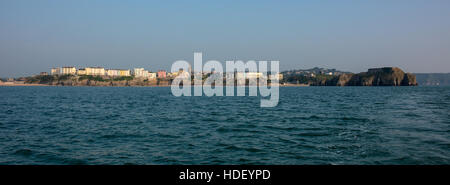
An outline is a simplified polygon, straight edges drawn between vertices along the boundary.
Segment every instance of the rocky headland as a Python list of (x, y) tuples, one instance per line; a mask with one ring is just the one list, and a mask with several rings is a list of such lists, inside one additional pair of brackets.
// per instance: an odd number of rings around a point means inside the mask
[(384, 67), (382, 68), (374, 68), (370, 69), (366, 72), (358, 73), (359, 74), (348, 73), (335, 76), (331, 78), (323, 80), (311, 85), (324, 86), (417, 86), (416, 77), (410, 73), (406, 73), (399, 68), (395, 67)]

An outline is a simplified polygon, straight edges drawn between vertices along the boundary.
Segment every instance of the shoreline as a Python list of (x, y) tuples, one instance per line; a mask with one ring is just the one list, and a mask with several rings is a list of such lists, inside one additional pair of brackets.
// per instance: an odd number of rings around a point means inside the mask
[[(93, 85), (77, 85), (73, 86), (69, 85), (56, 85), (38, 84), (0, 84), (0, 87), (171, 87), (171, 85), (151, 85), (141, 86), (137, 85), (125, 86), (105, 86), (97, 85), (99, 86)], [(280, 87), (328, 87), (326, 86), (313, 86), (305, 84), (293, 84), (285, 85), (287, 84), (281, 85), (281, 84), (277, 86)], [(327, 86), (330, 87), (346, 87), (344, 86)], [(228, 87), (230, 86), (224, 85), (221, 87)], [(191, 85), (191, 87), (195, 87), (197, 85)], [(254, 86), (250, 86), (246, 85), (245, 87), (252, 87)], [(383, 87), (388, 87), (390, 86), (380, 86)], [(236, 87), (242, 87), (240, 86), (233, 86)], [(271, 85), (268, 85), (268, 87), (271, 87)], [(368, 87), (373, 87), (371, 86), (365, 86)], [(390, 87), (395, 87), (396, 86), (392, 86)], [(352, 86), (355, 87), (357, 86)]]
[[(133, 86), (98, 86), (82, 85), (78, 85), (76, 86), (64, 86), (67, 87), (169, 87), (172, 85), (156, 85), (138, 86), (139, 85)], [(7, 86), (11, 87), (18, 86), (38, 86), (57, 87), (63, 87), (63, 85), (57, 85), (39, 84), (8, 84), (2, 83), (4, 84), (0, 84), (0, 88), (2, 86)], [(280, 83), (279, 87), (308, 87), (311, 85), (303, 84), (287, 84), (281, 85)], [(227, 85), (223, 85), (222, 87), (228, 87)], [(197, 86), (195, 85), (191, 85), (191, 87)], [(248, 85), (244, 86), (247, 87), (248, 87)], [(267, 85), (270, 86), (272, 85)]]
[[(68, 85), (58, 85), (38, 84), (26, 84), (4, 83), (0, 83), (0, 87), (36, 87), (40, 86), (45, 87), (171, 87), (171, 85), (146, 85), (142, 86), (138, 85), (122, 86), (112, 86), (92, 85), (74, 85), (76, 86)], [(278, 87), (315, 87), (308, 84), (279, 84)], [(228, 87), (230, 86), (224, 85), (221, 86), (224, 87)], [(195, 87), (197, 85), (191, 85), (191, 87)], [(245, 87), (250, 87), (252, 86), (245, 85)], [(273, 86), (271, 85), (267, 85), (268, 87)], [(240, 86), (234, 86), (237, 87), (242, 87)], [(341, 86), (335, 86), (338, 87), (343, 87)], [(206, 85), (201, 85), (204, 86), (208, 86)]]
[(2, 83), (4, 84), (0, 84), (0, 86), (50, 86), (52, 85), (42, 84), (6, 84)]

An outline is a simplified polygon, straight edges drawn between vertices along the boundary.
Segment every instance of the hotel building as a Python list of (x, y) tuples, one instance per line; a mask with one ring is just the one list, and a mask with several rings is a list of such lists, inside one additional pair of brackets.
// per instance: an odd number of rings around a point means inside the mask
[(134, 69), (133, 73), (135, 77), (142, 78), (148, 78), (149, 74), (150, 73), (146, 70), (143, 69), (145, 68), (134, 68)]
[(61, 68), (52, 68), (51, 71), (51, 75), (57, 75), (61, 74)]
[(120, 76), (120, 70), (114, 69), (110, 69), (106, 70), (106, 75), (109, 76), (114, 76), (112, 77), (116, 76)]
[(75, 75), (77, 71), (75, 67), (63, 67), (62, 70), (62, 74), (65, 75), (69, 75), (67, 74), (74, 75)]
[(86, 75), (104, 76), (105, 74), (105, 69), (101, 67), (89, 67), (85, 68), (86, 71)]
[(80, 68), (79, 70), (78, 68), (77, 75), (86, 75), (86, 69), (84, 68)]

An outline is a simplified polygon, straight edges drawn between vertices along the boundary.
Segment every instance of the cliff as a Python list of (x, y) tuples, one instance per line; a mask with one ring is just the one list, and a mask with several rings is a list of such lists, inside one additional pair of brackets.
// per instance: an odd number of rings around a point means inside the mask
[(355, 74), (342, 74), (329, 79), (325, 83), (313, 84), (315, 85), (338, 86), (415, 86), (419, 84), (417, 84), (415, 75), (408, 73), (403, 72), (400, 68), (394, 67), (386, 67), (382, 68), (376, 68), (370, 69), (366, 72)]

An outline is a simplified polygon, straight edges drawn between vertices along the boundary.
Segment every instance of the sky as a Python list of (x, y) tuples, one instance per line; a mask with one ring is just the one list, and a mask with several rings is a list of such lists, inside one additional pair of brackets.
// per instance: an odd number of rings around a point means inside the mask
[(280, 60), (280, 70), (301, 69), (316, 67), (333, 68), (344, 71), (361, 72), (373, 67), (396, 66), (408, 72), (450, 72), (450, 0), (359, 0), (263, 1), (238, 1), (226, 0), (206, 1), (193, 1), (83, 0), (0, 0), (0, 77), (11, 77), (28, 76), (44, 71), (49, 72), (51, 67), (74, 66), (78, 68), (93, 66), (130, 69), (137, 67), (143, 67), (151, 71), (162, 69), (169, 70), (173, 62), (180, 60), (193, 62), (193, 52), (203, 52), (203, 61), (216, 60), (223, 62), (227, 60)]

